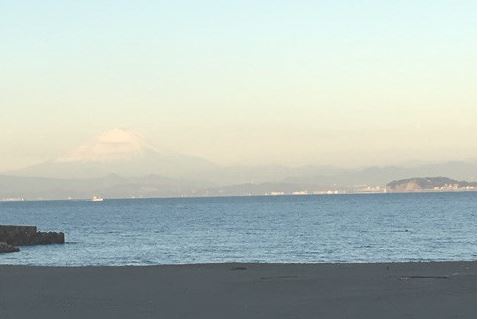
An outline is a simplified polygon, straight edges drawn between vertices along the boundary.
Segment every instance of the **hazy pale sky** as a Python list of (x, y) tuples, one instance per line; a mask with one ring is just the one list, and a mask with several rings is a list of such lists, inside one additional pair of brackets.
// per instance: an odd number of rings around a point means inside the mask
[(334, 164), (342, 166), (389, 165), (412, 160), (433, 161), (469, 159), (476, 155), (475, 66), (475, 0), (367, 1), (247, 1), (137, 1), (0, 1), (0, 170), (12, 169), (56, 157), (102, 131), (122, 127), (139, 131), (158, 147), (182, 153), (201, 156), (222, 164)]

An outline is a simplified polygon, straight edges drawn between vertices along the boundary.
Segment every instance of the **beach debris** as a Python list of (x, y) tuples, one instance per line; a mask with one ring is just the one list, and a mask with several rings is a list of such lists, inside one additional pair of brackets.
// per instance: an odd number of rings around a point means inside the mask
[(247, 270), (247, 267), (243, 266), (237, 266), (232, 268), (231, 267), (231, 271), (246, 270)]
[(400, 280), (419, 279), (449, 279), (449, 276), (433, 276), (417, 275), (413, 275), (411, 276), (404, 276), (400, 277)]

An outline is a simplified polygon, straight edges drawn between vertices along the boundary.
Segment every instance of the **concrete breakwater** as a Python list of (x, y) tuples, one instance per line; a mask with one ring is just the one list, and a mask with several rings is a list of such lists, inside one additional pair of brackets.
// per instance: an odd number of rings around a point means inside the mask
[(63, 244), (65, 241), (63, 232), (44, 232), (38, 231), (36, 226), (27, 226), (5, 225), (0, 225), (0, 253), (5, 252), (14, 252), (19, 250), (15, 246), (32, 245), (59, 244)]

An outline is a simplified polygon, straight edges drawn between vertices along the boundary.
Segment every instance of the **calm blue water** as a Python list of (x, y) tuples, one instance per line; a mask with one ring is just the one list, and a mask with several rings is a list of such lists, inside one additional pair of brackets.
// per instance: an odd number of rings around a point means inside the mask
[(68, 244), (60, 245), (21, 247), (21, 252), (0, 255), (0, 264), (67, 265), (135, 265), (228, 262), (363, 262), (449, 260), (476, 260), (476, 192), (463, 193), (442, 193), (258, 197), (110, 200), (98, 203), (82, 201), (20, 202), (0, 202), (0, 224), (16, 224), (37, 225), (40, 230), (65, 231)]

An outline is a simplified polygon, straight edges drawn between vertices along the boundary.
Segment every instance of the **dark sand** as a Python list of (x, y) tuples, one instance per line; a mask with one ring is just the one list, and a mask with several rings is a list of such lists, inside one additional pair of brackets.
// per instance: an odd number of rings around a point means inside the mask
[(135, 267), (96, 267), (62, 268), (16, 266), (0, 266), (0, 319), (43, 318), (195, 318), (354, 318), (381, 319), (402, 318), (476, 318), (476, 262), (448, 262), (444, 263), (347, 264), (223, 264)]

